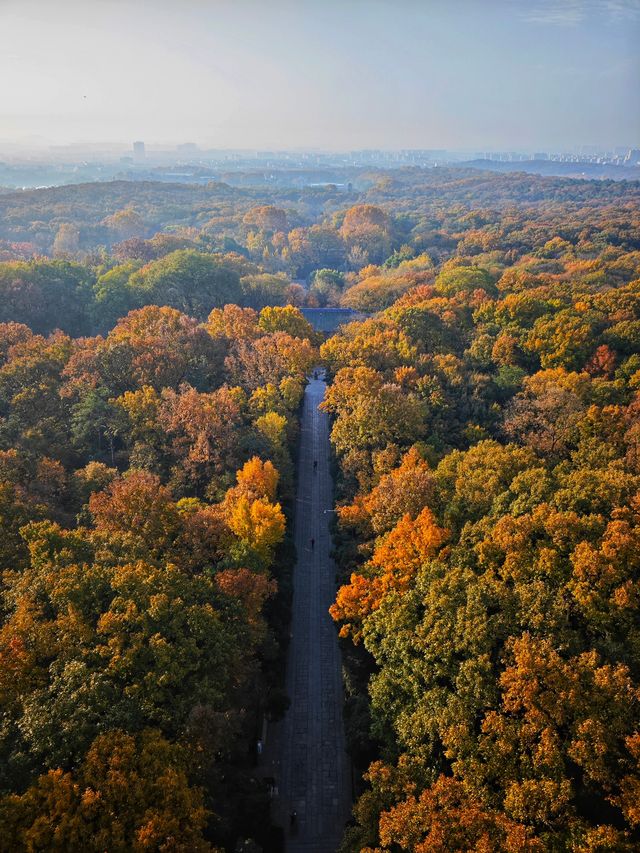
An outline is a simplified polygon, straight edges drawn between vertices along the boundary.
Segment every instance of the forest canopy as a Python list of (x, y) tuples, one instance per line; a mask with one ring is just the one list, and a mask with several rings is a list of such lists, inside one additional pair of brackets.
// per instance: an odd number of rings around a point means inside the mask
[[(253, 771), (252, 755), (261, 718), (277, 719), (288, 707), (282, 686), (293, 561), (291, 526), (299, 410), (310, 368), (322, 362), (330, 379), (325, 398), (337, 471), (335, 543), (340, 585), (331, 613), (342, 636), (348, 743), (358, 780), (354, 822), (346, 831), (341, 853), (417, 851), (633, 851), (640, 845), (640, 634), (638, 585), (640, 581), (640, 185), (439, 168), (360, 173), (353, 187), (264, 188), (117, 182), (0, 194), (0, 837), (8, 850), (231, 850), (246, 839), (268, 844), (269, 795)], [(356, 309), (363, 316), (327, 338), (313, 330), (304, 309)]]

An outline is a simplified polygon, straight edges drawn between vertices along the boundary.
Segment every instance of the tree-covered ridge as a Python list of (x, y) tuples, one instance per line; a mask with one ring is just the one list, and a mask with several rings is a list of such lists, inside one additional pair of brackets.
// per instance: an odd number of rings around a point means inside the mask
[[(267, 263), (270, 271), (280, 269), (296, 277), (322, 267), (333, 268), (357, 245), (351, 268), (357, 271), (362, 252), (381, 247), (391, 238), (396, 250), (404, 244), (440, 256), (465, 237), (474, 247), (492, 245), (519, 249), (533, 230), (543, 229), (574, 242), (578, 234), (618, 231), (616, 240), (637, 240), (637, 209), (640, 190), (637, 182), (587, 181), (518, 174), (498, 175), (465, 169), (441, 168), (433, 169), (401, 169), (385, 172), (345, 171), (344, 179), (354, 183), (349, 191), (329, 186), (251, 188), (215, 183), (204, 186), (119, 181), (0, 194), (0, 258), (26, 258), (36, 255), (91, 253), (133, 240), (147, 244), (136, 248), (149, 261), (173, 243), (174, 249), (190, 245), (204, 250), (229, 251), (242, 246), (254, 260)], [(344, 212), (353, 207), (377, 206), (387, 215), (376, 214), (361, 232), (362, 242), (353, 239), (362, 222), (350, 221)], [(367, 261), (379, 262), (374, 250)], [(133, 245), (120, 251), (132, 253)], [(384, 262), (390, 253), (378, 257)]]
[(45, 334), (59, 328), (76, 337), (108, 332), (127, 312), (149, 305), (170, 306), (203, 321), (212, 309), (230, 303), (259, 310), (266, 306), (292, 304), (302, 307), (340, 306), (367, 312), (382, 310), (419, 284), (433, 284), (435, 275), (448, 260), (474, 266), (467, 276), (490, 274), (495, 282), (508, 269), (565, 280), (607, 281), (607, 276), (629, 280), (640, 245), (638, 184), (542, 178), (526, 175), (498, 176), (447, 168), (360, 174), (356, 190), (345, 192), (330, 187), (295, 190), (234, 188), (217, 184), (207, 187), (118, 182), (8, 194), (0, 198), (0, 322), (23, 322), (35, 331)]
[(286, 531), (293, 486), (292, 455), (305, 376), (317, 357), (313, 331), (296, 308), (275, 306), (259, 313), (230, 304), (213, 310), (203, 324), (173, 308), (148, 306), (123, 316), (105, 337), (71, 338), (58, 330), (45, 337), (16, 322), (0, 324), (0, 560), (3, 598), (0, 642), (0, 850), (210, 850), (268, 832), (268, 797), (264, 786), (252, 776), (251, 757), (261, 714), (278, 717), (287, 705), (281, 686), (282, 644), (286, 642), (291, 559)]
[(332, 610), (344, 636), (348, 678), (347, 721), (353, 757), (365, 770), (365, 786), (355, 808), (357, 825), (347, 831), (343, 851), (635, 850), (639, 842), (640, 616), (638, 609), (640, 473), (637, 438), (640, 433), (640, 255), (620, 248), (621, 231), (615, 227), (578, 244), (544, 231), (527, 252), (514, 256), (506, 246), (470, 255), (459, 242), (457, 253), (372, 319), (349, 325), (320, 349), (334, 376), (324, 406), (333, 416), (332, 442), (339, 461), (338, 554), (344, 580)]

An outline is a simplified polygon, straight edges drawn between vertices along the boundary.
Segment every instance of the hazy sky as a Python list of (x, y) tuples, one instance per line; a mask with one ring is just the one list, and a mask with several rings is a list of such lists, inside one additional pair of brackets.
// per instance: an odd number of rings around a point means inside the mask
[(640, 145), (640, 0), (261, 0), (0, 0), (0, 142), (41, 138), (49, 142), (98, 141), (194, 142), (214, 147), (347, 149), (364, 147), (497, 149), (514, 148), (556, 149), (584, 144)]

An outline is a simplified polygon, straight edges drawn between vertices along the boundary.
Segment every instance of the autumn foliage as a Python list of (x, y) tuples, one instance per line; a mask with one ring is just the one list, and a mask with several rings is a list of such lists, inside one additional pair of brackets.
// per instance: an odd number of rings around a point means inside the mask
[[(187, 185), (126, 181), (0, 194), (0, 848), (10, 850), (234, 850), (251, 838), (268, 843), (269, 799), (250, 762), (261, 716), (276, 717), (287, 703), (281, 689), (292, 557), (289, 536), (299, 409), (307, 374), (320, 357), (330, 380), (325, 400), (337, 473), (335, 546), (340, 582), (332, 613), (342, 635), (346, 727), (356, 774), (355, 823), (347, 828), (340, 853), (632, 851), (640, 848), (640, 190), (635, 182), (574, 180), (441, 168), (350, 173), (346, 187)], [(299, 308), (348, 307), (363, 313), (322, 342)]]
[[(0, 849), (12, 850), (214, 851), (268, 831), (268, 794), (247, 760), (261, 713), (270, 713), (269, 697), (280, 690), (279, 645), (286, 630), (286, 600), (280, 599), (279, 580), (287, 584), (290, 559), (282, 557), (287, 528), (284, 506), (292, 501), (292, 450), (305, 374), (315, 354), (312, 331), (297, 309), (264, 315), (230, 306), (214, 310), (206, 325), (172, 307), (147, 305), (122, 316), (106, 337), (72, 338), (58, 331), (44, 338), (19, 323), (0, 324), (0, 566), (4, 575), (0, 640)], [(243, 810), (246, 795), (255, 803), (249, 823)]]
[(364, 271), (352, 294), (386, 293), (375, 316), (347, 326), (321, 346), (334, 378), (323, 407), (334, 416), (331, 437), (339, 467), (337, 548), (342, 580), (331, 613), (345, 639), (347, 734), (365, 780), (354, 810), (356, 824), (346, 831), (341, 853), (397, 851), (632, 851), (640, 844), (637, 801), (640, 679), (638, 532), (640, 528), (639, 411), (640, 341), (634, 337), (640, 317), (639, 259), (633, 240), (625, 249), (598, 249), (585, 234), (516, 246), (505, 239), (512, 225), (507, 214), (492, 218), (503, 237), (492, 242), (479, 228), (458, 241), (458, 252), (397, 292), (407, 260)]

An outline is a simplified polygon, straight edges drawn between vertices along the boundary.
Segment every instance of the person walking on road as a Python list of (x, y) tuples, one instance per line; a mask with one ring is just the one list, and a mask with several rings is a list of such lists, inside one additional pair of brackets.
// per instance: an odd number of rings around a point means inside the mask
[(313, 464), (313, 468), (314, 472), (317, 472), (318, 463), (317, 460), (314, 460)]
[(310, 541), (311, 541), (311, 549), (313, 552), (315, 543), (315, 538), (312, 537)]

